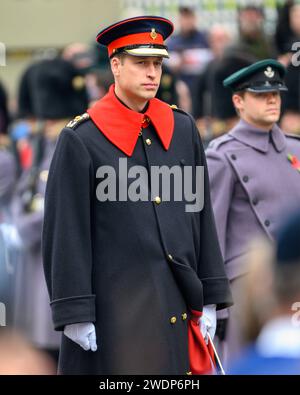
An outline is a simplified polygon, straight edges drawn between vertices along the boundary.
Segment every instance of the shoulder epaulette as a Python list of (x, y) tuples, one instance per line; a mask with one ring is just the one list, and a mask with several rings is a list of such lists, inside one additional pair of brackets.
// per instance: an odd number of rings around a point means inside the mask
[(300, 135), (296, 134), (285, 133), (286, 137), (294, 138), (300, 140)]
[(171, 107), (171, 109), (184, 114), (188, 116), (189, 114), (185, 111), (177, 107), (177, 105), (173, 104), (169, 106)]
[(212, 149), (216, 149), (218, 148), (225, 143), (232, 140), (232, 136), (231, 136), (227, 133), (223, 135), (216, 138), (211, 141), (210, 142), (207, 148)]
[(74, 129), (80, 124), (85, 121), (89, 119), (90, 117), (90, 116), (87, 112), (77, 116), (67, 124), (66, 127)]

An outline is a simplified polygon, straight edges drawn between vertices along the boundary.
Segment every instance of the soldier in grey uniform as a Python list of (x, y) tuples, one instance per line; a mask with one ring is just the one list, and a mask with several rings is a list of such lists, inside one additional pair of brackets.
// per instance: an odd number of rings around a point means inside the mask
[(53, 60), (42, 61), (35, 67), (31, 77), (30, 84), (31, 93), (33, 98), (34, 114), (43, 124), (40, 141), (36, 148), (34, 161), (31, 170), (23, 173), (18, 183), (13, 205), (14, 220), (23, 244), (23, 256), (22, 263), (18, 268), (16, 282), (16, 291), (15, 324), (34, 345), (49, 352), (52, 356), (57, 357), (60, 340), (60, 334), (54, 331), (52, 321), (48, 295), (45, 282), (41, 254), (41, 238), (44, 215), (44, 198), (48, 172), (58, 136), (64, 124), (76, 115), (82, 113), (87, 105), (87, 98), (83, 76), (68, 62), (58, 58)]
[[(223, 85), (232, 89), (232, 99), (240, 119), (236, 126), (225, 135), (212, 141), (206, 152), (210, 179), (210, 185), (218, 235), (225, 263), (227, 274), (231, 282), (234, 299), (241, 285), (241, 279), (246, 273), (244, 262), (249, 249), (248, 244), (252, 237), (262, 235), (274, 241), (280, 221), (292, 207), (300, 204), (300, 142), (297, 136), (285, 135), (276, 123), (279, 119), (281, 102), (280, 91), (287, 90), (283, 80), (286, 69), (275, 60), (267, 59), (255, 63), (238, 71), (224, 80)], [(225, 338), (227, 362), (233, 359), (238, 353), (240, 348), (239, 331), (238, 300), (234, 300), (235, 305), (229, 310), (229, 317)], [(228, 311), (218, 317), (220, 318), (228, 317)]]

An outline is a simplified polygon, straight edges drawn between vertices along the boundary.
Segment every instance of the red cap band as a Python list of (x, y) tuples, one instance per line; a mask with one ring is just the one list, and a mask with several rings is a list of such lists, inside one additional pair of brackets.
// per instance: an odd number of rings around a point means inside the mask
[(132, 45), (147, 45), (151, 44), (164, 45), (163, 36), (159, 33), (155, 32), (154, 28), (152, 31), (148, 32), (138, 33), (134, 34), (130, 34), (126, 36), (117, 39), (112, 42), (108, 45), (108, 51), (110, 57), (116, 49)]

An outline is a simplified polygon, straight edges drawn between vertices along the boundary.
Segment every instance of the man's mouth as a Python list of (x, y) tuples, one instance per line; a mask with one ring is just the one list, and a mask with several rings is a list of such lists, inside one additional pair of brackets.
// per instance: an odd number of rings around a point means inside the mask
[(147, 84), (143, 84), (142, 83), (143, 87), (148, 88), (153, 88), (151, 89), (157, 88), (158, 85), (154, 83), (145, 83)]

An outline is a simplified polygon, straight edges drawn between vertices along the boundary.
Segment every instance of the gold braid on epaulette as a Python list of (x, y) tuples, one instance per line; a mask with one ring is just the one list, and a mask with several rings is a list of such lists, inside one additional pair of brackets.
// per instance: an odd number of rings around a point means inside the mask
[(87, 112), (85, 113), (77, 116), (66, 125), (66, 127), (74, 129), (76, 127), (83, 122), (89, 119), (90, 117), (90, 116)]
[(189, 114), (185, 111), (177, 107), (177, 105), (173, 104), (169, 106), (173, 109), (171, 110), (173, 110), (177, 111), (186, 115), (187, 115)]

